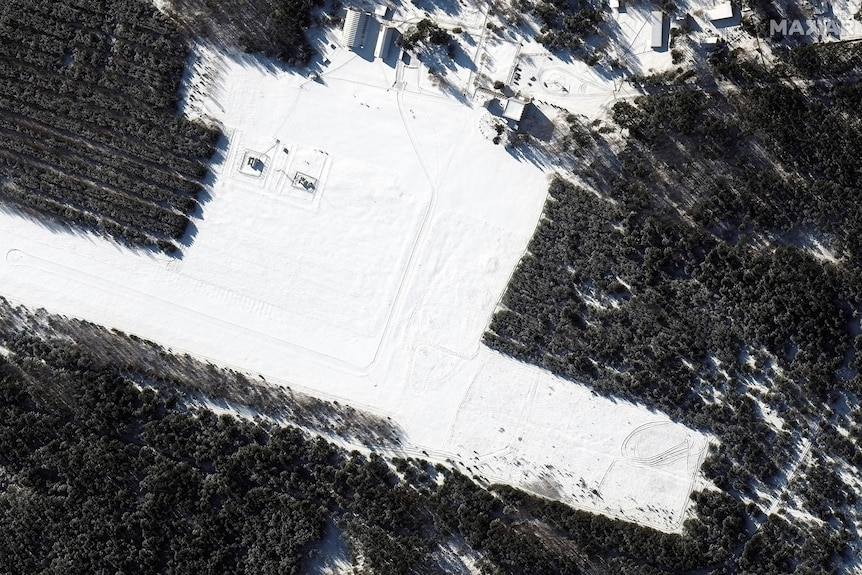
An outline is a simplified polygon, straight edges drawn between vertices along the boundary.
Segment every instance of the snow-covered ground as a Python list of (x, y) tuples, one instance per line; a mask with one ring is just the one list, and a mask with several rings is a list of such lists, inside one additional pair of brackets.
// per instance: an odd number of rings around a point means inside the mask
[[(509, 30), (499, 34), (485, 34), (480, 45), (476, 61), (479, 76), (487, 80), (487, 88), (497, 81), (506, 85), (518, 96), (539, 103), (557, 107), (592, 118), (604, 116), (617, 99), (637, 95), (624, 80), (631, 73), (646, 74), (663, 71), (672, 67), (671, 55), (666, 45), (657, 50), (651, 47), (650, 4), (639, 4), (621, 11), (606, 9), (605, 18), (612, 37), (599, 51), (603, 55), (593, 67), (581, 60), (565, 54), (561, 56), (550, 53), (530, 35), (518, 35)], [(524, 25), (534, 32), (539, 28), (538, 22)]]
[(114, 327), (229, 367), (266, 375), (266, 379), (390, 417), (405, 430), (408, 454), (453, 461), (488, 481), (504, 482), (584, 508), (667, 530), (680, 529), (708, 438), (644, 408), (595, 396), (588, 389), (481, 347), (480, 338), (543, 210), (549, 173), (489, 142), (478, 129), (483, 110), (424, 84), (421, 71), (335, 49), (318, 81), (272, 69), (254, 58), (203, 51), (209, 95), (188, 108), (218, 120), (229, 137), (191, 244), (180, 259), (135, 253), (88, 234), (70, 233), (0, 211), (0, 294), (14, 301)]

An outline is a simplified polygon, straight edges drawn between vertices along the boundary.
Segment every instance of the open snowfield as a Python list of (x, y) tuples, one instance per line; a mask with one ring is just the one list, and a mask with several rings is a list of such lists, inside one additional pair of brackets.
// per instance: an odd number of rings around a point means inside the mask
[(391, 417), (405, 431), (409, 454), (436, 460), (452, 459), (475, 475), (520, 487), (580, 507), (667, 530), (680, 529), (708, 438), (643, 408), (594, 396), (588, 389), (481, 347), (479, 339), (536, 225), (545, 200), (549, 174), (533, 164), (519, 160), (484, 138), (477, 127), (483, 110), (427, 89), (403, 69), (338, 50), (318, 82), (291, 73), (275, 72), (248, 56), (210, 55), (210, 64), (219, 71), (200, 110), (218, 119), (229, 136), (191, 245), (179, 259), (136, 253), (90, 235), (69, 233), (0, 211), (0, 293), (11, 300), (114, 327), (220, 364)]

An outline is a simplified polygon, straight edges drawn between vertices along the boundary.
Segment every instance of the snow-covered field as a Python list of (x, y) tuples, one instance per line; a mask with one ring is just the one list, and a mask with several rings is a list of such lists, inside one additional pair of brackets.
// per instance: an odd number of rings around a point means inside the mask
[(264, 375), (270, 380), (391, 417), (405, 430), (409, 453), (437, 460), (451, 459), (477, 476), (514, 485), (586, 509), (625, 518), (665, 530), (680, 529), (708, 439), (644, 408), (595, 396), (587, 389), (481, 347), (479, 339), (536, 225), (546, 196), (548, 173), (490, 143), (477, 128), (483, 111), (421, 85), (419, 73), (336, 50), (319, 81), (272, 69), (247, 56), (204, 53), (216, 76), (209, 83), (210, 96), (197, 108), (220, 122), (229, 138), (191, 244), (180, 259), (135, 253), (90, 235), (67, 232), (0, 212), (0, 293), (11, 300), (114, 327), (226, 366)]

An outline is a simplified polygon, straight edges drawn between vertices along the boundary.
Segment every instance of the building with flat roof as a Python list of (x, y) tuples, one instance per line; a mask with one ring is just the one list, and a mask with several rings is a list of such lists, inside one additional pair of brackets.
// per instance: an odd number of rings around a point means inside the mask
[(707, 11), (707, 17), (712, 21), (728, 19), (733, 17), (733, 8), (730, 1), (726, 1), (719, 4)]
[(665, 16), (662, 11), (652, 11), (650, 15), (651, 25), (651, 47), (654, 49), (662, 48), (664, 45), (664, 22)]
[(394, 36), (394, 28), (387, 25), (382, 25), (378, 31), (377, 40), (374, 52), (374, 58), (385, 58), (390, 48), (393, 36)]
[(502, 115), (505, 118), (517, 123), (521, 121), (527, 102), (517, 98), (509, 98), (505, 104)]
[(356, 9), (348, 8), (345, 18), (342, 33), (342, 43), (345, 48), (353, 49), (363, 46), (368, 22), (368, 15)]

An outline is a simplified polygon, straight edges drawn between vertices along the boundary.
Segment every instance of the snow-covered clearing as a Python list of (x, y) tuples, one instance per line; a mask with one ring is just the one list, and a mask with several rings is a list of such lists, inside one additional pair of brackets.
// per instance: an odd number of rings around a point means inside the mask
[(680, 529), (708, 439), (641, 407), (598, 397), (585, 388), (486, 349), (478, 341), (538, 221), (546, 195), (548, 175), (541, 167), (518, 159), (484, 139), (477, 126), (483, 110), (422, 86), (417, 72), (336, 49), (318, 82), (277, 70), (247, 56), (221, 55), (209, 60), (208, 97), (191, 108), (219, 120), (229, 137), (191, 244), (180, 259), (135, 253), (90, 235), (69, 233), (7, 213), (0, 213), (0, 294), (18, 302), (114, 327), (228, 367), (265, 375), (268, 380), (390, 417), (406, 431), (407, 455), (454, 461), (479, 477), (510, 484), (584, 508), (667, 530)]

